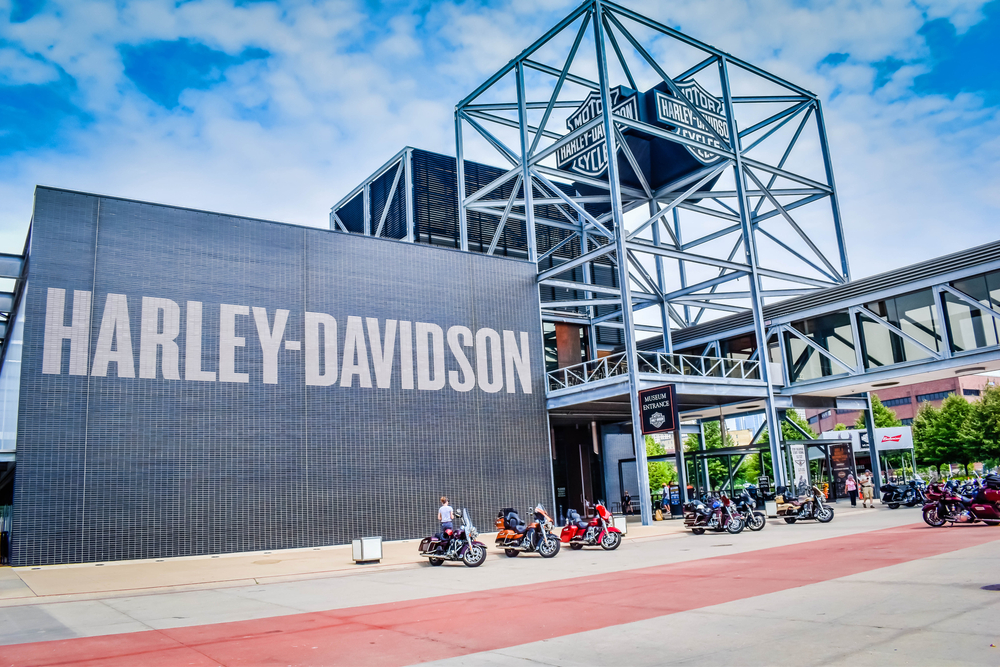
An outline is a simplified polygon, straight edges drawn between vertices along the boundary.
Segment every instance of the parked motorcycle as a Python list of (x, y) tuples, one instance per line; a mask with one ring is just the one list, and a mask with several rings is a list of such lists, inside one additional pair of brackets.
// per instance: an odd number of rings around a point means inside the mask
[(738, 512), (743, 520), (746, 527), (753, 531), (759, 531), (766, 525), (766, 517), (764, 513), (756, 510), (756, 502), (749, 492), (745, 490), (742, 491), (736, 506)]
[(931, 484), (926, 491), (927, 502), (923, 507), (923, 520), (932, 527), (940, 527), (947, 523), (975, 523), (981, 521), (991, 526), (1000, 525), (1000, 478), (994, 482), (980, 488), (973, 497), (961, 495), (946, 484)]
[(566, 543), (574, 550), (578, 550), (586, 546), (600, 546), (606, 550), (614, 550), (621, 544), (622, 536), (621, 531), (613, 526), (612, 514), (606, 509), (602, 502), (597, 502), (595, 509), (595, 516), (588, 521), (581, 517), (576, 510), (570, 509), (567, 514), (567, 524), (563, 527), (560, 537), (562, 543)]
[(503, 549), (506, 556), (515, 557), (522, 552), (536, 552), (544, 558), (554, 557), (559, 551), (561, 544), (560, 540), (554, 533), (554, 522), (540, 504), (530, 510), (535, 520), (530, 524), (523, 521), (513, 508), (500, 509), (495, 523), (497, 530), (496, 546)]
[(439, 566), (446, 560), (454, 561), (461, 560), (467, 567), (477, 567), (485, 561), (487, 554), (487, 548), (485, 544), (476, 540), (478, 532), (470, 520), (466, 509), (456, 509), (454, 513), (455, 518), (461, 520), (462, 526), (452, 529), (447, 529), (441, 534), (437, 534), (423, 539), (419, 546), (419, 555), (427, 557), (430, 565)]
[(721, 494), (719, 498), (708, 498), (708, 504), (700, 500), (695, 500), (684, 505), (684, 525), (691, 529), (692, 533), (696, 535), (704, 534), (706, 530), (712, 530), (718, 532), (726, 531), (732, 534), (741, 533), (744, 527), (744, 520), (732, 502), (725, 494)]
[(813, 519), (825, 524), (834, 518), (834, 509), (826, 504), (824, 493), (815, 484), (803, 499), (793, 494), (785, 487), (779, 487), (776, 498), (777, 508), (777, 515), (790, 525), (799, 520), (809, 520)]
[(924, 500), (924, 495), (915, 480), (910, 480), (907, 486), (902, 485), (886, 484), (880, 487), (882, 494), (882, 503), (888, 505), (890, 509), (897, 509), (902, 505), (909, 507), (913, 507)]

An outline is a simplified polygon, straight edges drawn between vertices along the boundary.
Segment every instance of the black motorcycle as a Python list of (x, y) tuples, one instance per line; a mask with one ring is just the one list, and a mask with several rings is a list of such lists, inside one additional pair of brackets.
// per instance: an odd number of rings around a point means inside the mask
[(882, 494), (882, 503), (888, 505), (890, 509), (898, 509), (902, 504), (911, 507), (924, 503), (925, 499), (922, 489), (917, 484), (916, 480), (911, 480), (906, 486), (902, 485), (886, 484), (880, 487)]
[(488, 555), (486, 545), (477, 540), (478, 532), (468, 517), (468, 510), (456, 509), (454, 513), (455, 518), (462, 521), (462, 525), (458, 528), (448, 529), (441, 533), (423, 539), (419, 546), (419, 554), (427, 558), (431, 566), (439, 566), (446, 560), (461, 560), (467, 567), (477, 567), (483, 563)]
[(742, 518), (746, 527), (753, 531), (759, 531), (765, 526), (766, 522), (765, 514), (756, 510), (756, 501), (747, 490), (743, 490), (736, 503), (736, 509)]

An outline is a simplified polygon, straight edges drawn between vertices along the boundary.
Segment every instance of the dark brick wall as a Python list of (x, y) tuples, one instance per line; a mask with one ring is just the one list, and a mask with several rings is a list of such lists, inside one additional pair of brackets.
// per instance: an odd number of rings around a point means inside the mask
[[(29, 565), (163, 557), (335, 544), (368, 534), (394, 539), (418, 537), (435, 529), (438, 495), (448, 494), (458, 506), (468, 506), (481, 529), (488, 529), (497, 508), (552, 501), (544, 396), (542, 353), (533, 266), (522, 262), (242, 218), (38, 188), (32, 229), (20, 403), (12, 553), (14, 565)], [(236, 350), (236, 371), (249, 373), (249, 383), (185, 381), (186, 301), (203, 301), (203, 369), (218, 371), (220, 303), (264, 308), (273, 327), (276, 309), (290, 310), (283, 341), (304, 341), (304, 311), (328, 313), (337, 319), (341, 354), (348, 315), (427, 323), (530, 332), (532, 393), (437, 390), (401, 389), (398, 336), (391, 389), (305, 385), (304, 349), (278, 351), (278, 384), (263, 384), (261, 347), (253, 316), (237, 318), (236, 334), (247, 342)], [(142, 297), (168, 298), (180, 305), (180, 379), (119, 378), (113, 362), (106, 377), (68, 375), (69, 341), (64, 341), (61, 375), (41, 373), (48, 287), (67, 290), (64, 323), (70, 325), (74, 289), (92, 292), (89, 357), (92, 362), (108, 293), (126, 294), (133, 354), (138, 372)], [(458, 368), (445, 343), (448, 370)]]

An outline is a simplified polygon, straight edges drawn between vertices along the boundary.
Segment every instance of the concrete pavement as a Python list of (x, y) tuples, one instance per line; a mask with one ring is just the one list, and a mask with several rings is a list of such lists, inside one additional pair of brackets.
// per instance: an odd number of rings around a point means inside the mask
[[(818, 540), (833, 538), (828, 545), (843, 539), (860, 546), (871, 541), (872, 531), (910, 526), (920, 521), (919, 510), (854, 510), (838, 507), (836, 519), (830, 524), (803, 523), (792, 526), (772, 521), (761, 533), (720, 534), (697, 537), (681, 532), (677, 521), (639, 531), (630, 525), (630, 536), (617, 552), (567, 551), (548, 561), (532, 556), (508, 559), (493, 553), (481, 568), (470, 570), (457, 563), (434, 569), (422, 563), (394, 562), (373, 570), (354, 566), (312, 575), (306, 570), (257, 579), (253, 560), (283, 560), (287, 552), (241, 556), (233, 578), (212, 585), (200, 564), (185, 558), (196, 574), (185, 580), (178, 565), (170, 587), (152, 588), (141, 585), (157, 579), (137, 580), (141, 591), (95, 589), (116, 578), (109, 575), (115, 567), (128, 571), (129, 565), (68, 567), (61, 570), (87, 572), (86, 581), (62, 593), (48, 580), (52, 595), (8, 598), (0, 609), (0, 645), (84, 637), (107, 637), (107, 643), (166, 641), (174, 652), (194, 641), (185, 631), (202, 637), (208, 631), (215, 639), (241, 629), (240, 623), (284, 639), (305, 636), (300, 626), (310, 614), (321, 614), (325, 624), (334, 612), (340, 624), (375, 607), (406, 605), (402, 615), (392, 622), (397, 625), (414, 615), (420, 616), (439, 605), (454, 606), (455, 616), (441, 623), (461, 637), (461, 626), (470, 616), (460, 612), (460, 605), (478, 603), (491, 596), (506, 597), (504, 591), (516, 586), (523, 596), (570, 579), (564, 586), (585, 591), (594, 586), (593, 577), (606, 577), (612, 593), (636, 575), (642, 583), (629, 598), (639, 599), (647, 586), (661, 585), (645, 608), (650, 618), (606, 617), (608, 613), (591, 607), (618, 603), (616, 595), (603, 602), (579, 600), (557, 615), (569, 619), (556, 633), (532, 645), (529, 631), (483, 653), (475, 650), (483, 638), (463, 643), (459, 655), (465, 664), (505, 664), (527, 658), (547, 664), (604, 664), (617, 659), (605, 653), (624, 642), (629, 647), (642, 647), (648, 641), (661, 647), (658, 651), (635, 656), (636, 664), (660, 664), (676, 660), (715, 661), (714, 652), (729, 650), (745, 651), (749, 664), (785, 664), (780, 660), (763, 660), (773, 643), (789, 634), (786, 629), (807, 622), (822, 626), (798, 641), (812, 642), (814, 638), (843, 646), (839, 633), (865, 634), (869, 624), (846, 625), (812, 619), (803, 601), (830, 598), (830, 609), (866, 609), (864, 598), (854, 602), (847, 586), (849, 579), (926, 563), (933, 569), (948, 555), (932, 555), (926, 559), (872, 570), (879, 563), (870, 562), (861, 570), (827, 581), (843, 564), (826, 562), (834, 551), (826, 547), (813, 557), (815, 564), (802, 562), (802, 552)], [(701, 570), (695, 579), (681, 577), (669, 582), (641, 574), (651, 568), (664, 567), (663, 577), (687, 567), (702, 567), (712, 556), (765, 559), (736, 567), (774, 568), (775, 548), (799, 549), (785, 555), (807, 571), (814, 566), (817, 574), (795, 575), (806, 579), (780, 583), (788, 590), (759, 592), (743, 599), (728, 599), (713, 606), (711, 596), (698, 597), (697, 578), (711, 580), (710, 570)], [(968, 541), (982, 544), (967, 551), (984, 550), (980, 555), (962, 560), (959, 569), (970, 582), (988, 576), (996, 555), (994, 539), (1000, 539), (1000, 529), (974, 526), (939, 529), (886, 538), (886, 553), (906, 541), (908, 551), (932, 541), (947, 554), (959, 554)], [(274, 664), (334, 664), (291, 653), (272, 655)], [(683, 610), (658, 609), (659, 599), (676, 599), (683, 588), (694, 602)], [(27, 652), (38, 650), (58, 663), (63, 641), (20, 647)], [(980, 595), (988, 593), (977, 588), (972, 597), (946, 608), (973, 614)], [(905, 574), (887, 582), (884, 596), (907, 595), (908, 588), (899, 585)], [(207, 571), (226, 574), (225, 558), (205, 559)], [(343, 642), (352, 642), (353, 633), (327, 628), (318, 637), (338, 636)], [(244, 659), (223, 663), (221, 654), (206, 656), (207, 664), (259, 664)], [(664, 628), (671, 628), (670, 633), (673, 653), (663, 656)], [(156, 563), (133, 564), (132, 574), (144, 572)], [(598, 627), (587, 626), (588, 614), (602, 618)], [(591, 652), (581, 655), (578, 649), (581, 642), (595, 646)], [(714, 613), (736, 620), (704, 622)], [(503, 616), (490, 615), (489, 621), (504, 626)], [(369, 664), (376, 654), (365, 654), (363, 662), (339, 664)], [(578, 627), (590, 627), (585, 637), (575, 636)], [(279, 563), (255, 565), (265, 572)], [(856, 621), (852, 611), (836, 617)], [(944, 622), (936, 617), (924, 617), (925, 622)], [(0, 579), (0, 589), (15, 590), (2, 584), (10, 579)], [(830, 654), (819, 650), (815, 655), (829, 658)], [(399, 558), (406, 559), (405, 550), (400, 546)], [(246, 583), (245, 575), (253, 575), (253, 583)], [(114, 657), (102, 654), (102, 664)], [(403, 658), (413, 662), (411, 654), (404, 652)], [(700, 614), (703, 622), (690, 624)], [(485, 628), (487, 641), (493, 628)], [(36, 577), (45, 570), (29, 571)], [(984, 598), (989, 602), (1000, 593)]]

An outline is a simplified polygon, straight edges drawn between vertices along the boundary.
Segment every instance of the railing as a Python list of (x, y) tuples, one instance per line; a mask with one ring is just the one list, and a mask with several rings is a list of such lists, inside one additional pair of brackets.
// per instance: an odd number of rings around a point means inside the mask
[[(754, 361), (657, 352), (638, 352), (638, 373), (751, 380), (760, 380), (760, 366), (758, 361)], [(572, 366), (561, 368), (548, 372), (548, 391), (555, 391), (628, 374), (628, 364), (626, 356), (623, 352)]]

